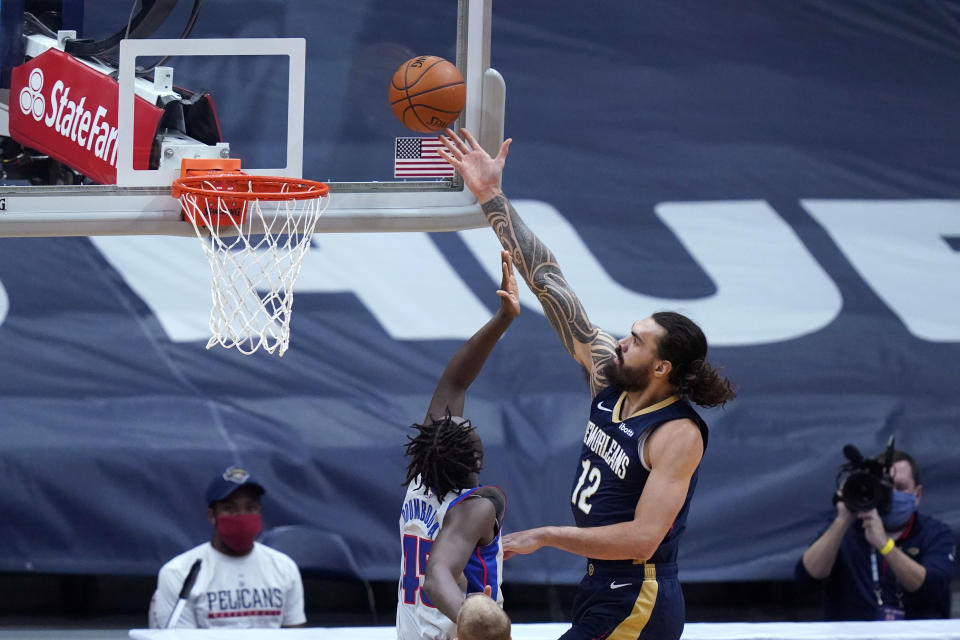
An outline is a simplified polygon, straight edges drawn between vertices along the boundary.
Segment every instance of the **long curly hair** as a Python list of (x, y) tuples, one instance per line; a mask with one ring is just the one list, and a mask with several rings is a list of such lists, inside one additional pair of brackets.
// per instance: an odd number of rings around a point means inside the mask
[(657, 351), (659, 357), (670, 362), (672, 366), (669, 380), (681, 397), (688, 397), (692, 402), (705, 407), (721, 406), (736, 396), (734, 385), (706, 360), (707, 350), (707, 340), (701, 329), (692, 320), (681, 314), (673, 312), (657, 312), (651, 316), (657, 324), (664, 328), (666, 334), (658, 340)]
[(431, 416), (422, 424), (413, 424), (416, 434), (407, 436), (408, 441), (405, 447), (406, 455), (410, 458), (407, 468), (407, 474), (403, 484), (408, 484), (419, 477), (419, 486), (423, 486), (441, 498), (451, 491), (460, 491), (467, 488), (470, 481), (470, 474), (479, 471), (479, 463), (476, 445), (475, 427), (467, 420), (460, 422), (454, 421), (449, 410), (439, 419), (435, 419)]

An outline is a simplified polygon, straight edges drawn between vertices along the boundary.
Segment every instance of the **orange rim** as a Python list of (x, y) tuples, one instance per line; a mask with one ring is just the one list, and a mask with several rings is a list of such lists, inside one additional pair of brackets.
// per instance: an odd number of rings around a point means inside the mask
[(327, 196), (329, 192), (329, 186), (325, 183), (304, 179), (269, 176), (261, 176), (238, 173), (213, 173), (204, 175), (191, 175), (173, 180), (172, 195), (179, 198), (183, 192), (211, 199), (221, 197), (232, 199), (252, 201), (256, 200), (271, 201), (312, 199)]

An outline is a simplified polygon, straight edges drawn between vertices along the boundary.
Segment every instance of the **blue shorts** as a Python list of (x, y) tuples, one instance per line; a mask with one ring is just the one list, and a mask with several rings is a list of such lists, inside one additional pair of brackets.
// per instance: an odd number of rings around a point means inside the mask
[(582, 580), (574, 602), (572, 628), (562, 635), (561, 640), (675, 640), (680, 638), (685, 621), (685, 605), (675, 563), (635, 565), (629, 563), (593, 561), (588, 563), (588, 572)]

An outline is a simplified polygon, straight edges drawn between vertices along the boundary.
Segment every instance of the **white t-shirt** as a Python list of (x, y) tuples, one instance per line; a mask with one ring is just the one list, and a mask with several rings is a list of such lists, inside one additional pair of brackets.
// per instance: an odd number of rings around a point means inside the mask
[(201, 566), (195, 583), (175, 628), (275, 628), (305, 623), (303, 588), (299, 569), (290, 557), (269, 547), (256, 543), (249, 554), (239, 557), (229, 556), (214, 549), (211, 543), (206, 542), (173, 558), (162, 567), (158, 575), (158, 585), (150, 606), (149, 621), (150, 628), (164, 628), (177, 600), (185, 578), (196, 559), (201, 559)]

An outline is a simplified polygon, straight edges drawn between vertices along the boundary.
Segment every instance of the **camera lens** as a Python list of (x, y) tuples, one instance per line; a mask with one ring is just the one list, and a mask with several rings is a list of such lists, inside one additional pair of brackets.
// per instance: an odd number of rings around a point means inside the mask
[(863, 471), (855, 471), (848, 476), (841, 489), (844, 504), (852, 511), (858, 513), (868, 511), (878, 506), (884, 495), (883, 488), (880, 482), (873, 474)]

